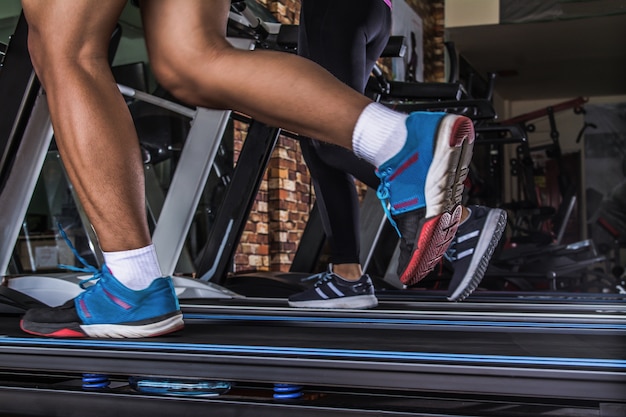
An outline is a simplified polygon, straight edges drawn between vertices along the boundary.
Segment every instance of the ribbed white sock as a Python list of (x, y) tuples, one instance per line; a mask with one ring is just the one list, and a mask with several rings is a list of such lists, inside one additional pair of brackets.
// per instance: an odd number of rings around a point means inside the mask
[(161, 277), (162, 273), (158, 261), (154, 245), (152, 244), (142, 248), (132, 250), (112, 252), (103, 252), (105, 262), (111, 272), (122, 284), (131, 289), (136, 290), (141, 290), (146, 288), (157, 278)]
[(359, 117), (353, 132), (352, 144), (354, 153), (377, 167), (395, 155), (401, 150), (405, 143), (407, 134), (406, 124), (407, 114), (399, 113), (390, 109), (379, 103), (370, 103), (363, 111)]

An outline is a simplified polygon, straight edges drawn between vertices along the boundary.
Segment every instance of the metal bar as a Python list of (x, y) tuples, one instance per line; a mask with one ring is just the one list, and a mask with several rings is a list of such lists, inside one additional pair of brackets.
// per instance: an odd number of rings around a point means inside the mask
[(172, 179), (169, 191), (165, 199), (158, 222), (153, 234), (153, 241), (163, 274), (170, 275), (174, 273), (197, 206), (206, 183), (230, 115), (230, 111), (218, 111), (198, 108), (196, 115), (192, 122), (192, 126), (181, 153), (177, 168)]
[(500, 122), (502, 124), (507, 124), (505, 125), (523, 123), (536, 119), (547, 116), (551, 112), (558, 112), (572, 108), (576, 109), (580, 107), (585, 104), (588, 100), (583, 97), (577, 97), (577, 98), (556, 104), (552, 106), (546, 108), (533, 111), (520, 115), (514, 117)]
[(118, 88), (123, 95), (132, 98), (163, 108), (187, 117), (192, 118), (196, 116), (196, 110), (184, 106), (162, 98), (137, 90), (130, 87), (119, 84), (117, 84)]
[(35, 77), (27, 45), (27, 37), (28, 29), (26, 21), (22, 13), (3, 58), (0, 74), (0, 100), (1, 104), (0, 121), (0, 192), (4, 186), (15, 157), (20, 138), (25, 128), (30, 110), (39, 89), (39, 83)]
[(0, 194), (0, 211), (2, 215), (2, 222), (0, 222), (0, 273), (6, 273), (20, 229), (42, 168), (53, 134), (46, 97), (41, 93), (36, 100), (18, 150), (14, 158), (13, 167), (7, 177), (4, 188)]
[(244, 228), (251, 208), (253, 204), (266, 167), (276, 142), (280, 133), (280, 129), (267, 126), (257, 121), (253, 120), (250, 125), (247, 137), (240, 153), (234, 173), (216, 217), (214, 224), (206, 244), (198, 256), (196, 264), (202, 280), (220, 284), (224, 282), (227, 273), (230, 269), (235, 250)]

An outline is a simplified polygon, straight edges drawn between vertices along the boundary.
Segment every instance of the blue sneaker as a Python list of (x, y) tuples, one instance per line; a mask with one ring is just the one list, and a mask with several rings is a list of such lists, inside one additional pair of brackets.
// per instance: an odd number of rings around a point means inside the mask
[(146, 289), (137, 291), (127, 288), (112, 275), (105, 264), (100, 270), (88, 264), (76, 251), (67, 238), (64, 232), (60, 229), (62, 235), (78, 259), (86, 267), (61, 266), (74, 271), (92, 273), (92, 277), (80, 282), (80, 287), (85, 288), (88, 283), (95, 280), (95, 284), (88, 287), (75, 298), (58, 307), (33, 308), (27, 311), (20, 322), (21, 329), (28, 333), (42, 336), (66, 338), (73, 337), (130, 338), (152, 337), (176, 331), (184, 327), (183, 318), (170, 276), (158, 278)]
[(105, 267), (93, 277), (99, 281), (74, 299), (59, 307), (31, 309), (27, 311), (20, 323), (21, 329), (28, 333), (42, 336), (66, 338), (73, 337), (131, 338), (153, 337), (176, 331), (184, 327), (182, 315), (171, 279), (168, 277), (156, 279), (148, 288), (138, 291), (131, 290), (123, 285)]
[(363, 309), (377, 307), (378, 301), (374, 292), (374, 288), (369, 275), (365, 274), (355, 281), (349, 281), (342, 278), (332, 272), (332, 265), (329, 265), (328, 270), (307, 279), (316, 278), (317, 280), (312, 287), (300, 293), (290, 296), (288, 302), (291, 307), (310, 308), (341, 309)]
[[(472, 154), (474, 139), (474, 129), (472, 121), (466, 117), (444, 113), (428, 112), (415, 112), (409, 116), (406, 123), (408, 134), (406, 144), (400, 152), (380, 166), (376, 173), (382, 181), (377, 193), (389, 218), (401, 237), (411, 248), (411, 255), (407, 257), (404, 269), (399, 275), (402, 283), (406, 285), (414, 285), (428, 274), (441, 259), (455, 234), (460, 220), (463, 183), (467, 175)], [(405, 229), (406, 224), (411, 226)]]

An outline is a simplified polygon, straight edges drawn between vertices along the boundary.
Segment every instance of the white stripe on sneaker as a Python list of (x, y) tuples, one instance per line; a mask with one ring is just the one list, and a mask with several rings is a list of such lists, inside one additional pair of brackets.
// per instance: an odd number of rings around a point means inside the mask
[(322, 291), (321, 291), (320, 287), (317, 287), (315, 290), (318, 295), (323, 299), (328, 299), (329, 297)]
[(457, 254), (456, 257), (457, 259), (461, 259), (467, 256), (469, 256), (473, 254), (474, 253), (474, 249), (472, 248), (469, 249), (464, 251)]
[(457, 237), (457, 242), (460, 243), (470, 239), (478, 236), (479, 234), (479, 230), (475, 230), (475, 231), (468, 233), (464, 235), (460, 236)]
[(342, 292), (336, 287), (334, 285), (331, 281), (330, 283), (329, 281), (328, 286), (337, 296), (342, 297), (344, 296), (344, 293)]

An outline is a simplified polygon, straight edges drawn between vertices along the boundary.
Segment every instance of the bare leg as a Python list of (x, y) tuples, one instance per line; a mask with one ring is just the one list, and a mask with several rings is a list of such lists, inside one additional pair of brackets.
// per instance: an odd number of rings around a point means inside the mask
[(462, 214), (461, 212), (460, 222), (462, 222), (466, 220), (470, 213), (467, 207), (466, 206), (462, 206)]
[(171, 92), (186, 103), (213, 108), (229, 108), (244, 112), (263, 122), (295, 131), (301, 134), (338, 144), (350, 149), (354, 126), (364, 107), (371, 101), (346, 86), (320, 67), (303, 58), (281, 52), (263, 51), (245, 51), (234, 49), (225, 39), (227, 16), (230, 0), (144, 0), (141, 5), (147, 44), (152, 67), (161, 83)]
[(116, 86), (107, 61), (107, 50), (112, 32), (126, 0), (78, 1), (24, 0), (22, 4), (29, 26), (29, 48), (35, 69), (46, 91), (57, 143), (72, 183), (98, 235), (103, 251), (118, 251), (146, 246), (151, 242), (145, 217), (143, 171), (135, 129), (128, 109)]
[(360, 264), (356, 263), (351, 263), (349, 264), (333, 264), (332, 268), (333, 272), (347, 280), (358, 280), (363, 274)]

